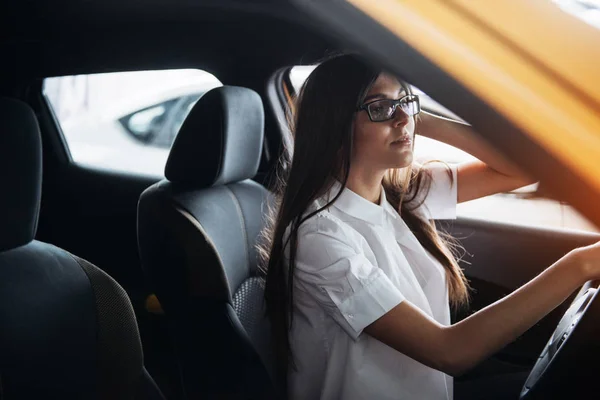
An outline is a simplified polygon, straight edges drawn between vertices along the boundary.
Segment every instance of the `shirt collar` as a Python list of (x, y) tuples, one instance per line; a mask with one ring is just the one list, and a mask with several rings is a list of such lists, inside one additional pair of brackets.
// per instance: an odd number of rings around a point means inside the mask
[[(386, 199), (385, 191), (382, 186), (379, 204), (372, 203), (366, 199), (347, 188), (343, 190), (339, 197), (332, 206), (348, 215), (378, 226), (385, 226), (386, 216), (386, 212), (390, 215), (397, 242), (404, 248), (408, 248), (422, 253), (423, 249), (414, 235), (409, 235), (410, 230), (393, 206)], [(320, 200), (317, 206), (321, 207), (334, 198), (343, 186), (336, 180), (329, 192), (322, 198), (323, 204)]]
[[(393, 209), (387, 200), (382, 186), (380, 200), (378, 204), (373, 203), (362, 197), (346, 187), (332, 206), (349, 215), (373, 224), (379, 225), (383, 225), (385, 220), (385, 213), (389, 211), (388, 208)], [(325, 199), (329, 201), (335, 197), (343, 186), (336, 180), (334, 184)]]

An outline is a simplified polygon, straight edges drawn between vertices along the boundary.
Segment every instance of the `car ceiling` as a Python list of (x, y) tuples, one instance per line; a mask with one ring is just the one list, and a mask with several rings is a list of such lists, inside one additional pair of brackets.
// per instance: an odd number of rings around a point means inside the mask
[(1, 38), (0, 49), (6, 62), (0, 67), (6, 75), (24, 79), (84, 73), (147, 69), (193, 67), (205, 69), (229, 83), (239, 75), (264, 74), (284, 65), (312, 62), (334, 48), (327, 40), (306, 26), (306, 21), (299, 23), (299, 12), (288, 2), (270, 0), (234, 1), (151, 0), (142, 2), (134, 0), (93, 2), (83, 0), (41, 1), (10, 1), (2, 6), (5, 10), (0, 13)]

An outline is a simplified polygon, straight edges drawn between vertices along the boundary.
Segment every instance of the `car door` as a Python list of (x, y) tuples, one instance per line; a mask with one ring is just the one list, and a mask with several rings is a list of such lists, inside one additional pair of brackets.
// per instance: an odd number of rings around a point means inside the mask
[[(600, 235), (594, 232), (575, 231), (523, 226), (463, 218), (452, 221), (441, 221), (441, 228), (455, 237), (464, 248), (461, 264), (472, 288), (472, 301), (468, 312), (457, 313), (455, 321), (498, 300), (523, 285), (572, 249), (600, 241)], [(575, 294), (569, 299), (517, 339), (495, 355), (494, 359), (514, 366), (531, 367), (538, 357), (543, 348)]]

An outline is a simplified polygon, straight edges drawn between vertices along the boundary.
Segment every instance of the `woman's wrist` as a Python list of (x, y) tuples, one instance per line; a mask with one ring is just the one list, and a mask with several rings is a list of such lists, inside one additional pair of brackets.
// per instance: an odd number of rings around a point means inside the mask
[(589, 261), (583, 252), (579, 248), (571, 251), (557, 262), (561, 264), (561, 269), (569, 276), (576, 276), (580, 285), (582, 285), (588, 281), (596, 278), (598, 274), (596, 270), (595, 272), (593, 266)]

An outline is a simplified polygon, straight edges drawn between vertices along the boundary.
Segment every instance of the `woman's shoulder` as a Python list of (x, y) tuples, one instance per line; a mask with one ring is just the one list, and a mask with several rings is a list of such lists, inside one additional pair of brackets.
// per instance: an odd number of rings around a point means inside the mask
[(328, 210), (322, 210), (320, 211), (303, 222), (298, 231), (298, 235), (299, 237), (307, 235), (316, 234), (340, 239), (348, 235), (350, 230), (350, 226)]
[(300, 246), (305, 245), (323, 245), (328, 246), (333, 244), (340, 245), (346, 245), (360, 251), (364, 248), (365, 241), (361, 234), (357, 231), (349, 224), (329, 209), (325, 209), (320, 211), (303, 222), (298, 230), (298, 242)]
[(308, 219), (302, 223), (298, 230), (296, 261), (301, 270), (330, 265), (343, 259), (348, 259), (365, 253), (365, 243), (364, 238), (349, 225), (329, 211), (323, 210)]

